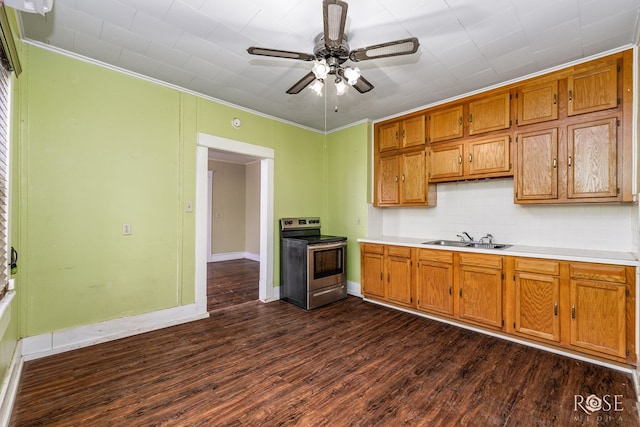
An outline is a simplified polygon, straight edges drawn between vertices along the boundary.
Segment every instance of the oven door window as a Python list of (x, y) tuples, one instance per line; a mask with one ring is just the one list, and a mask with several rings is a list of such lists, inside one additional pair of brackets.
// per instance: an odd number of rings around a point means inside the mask
[(344, 271), (343, 261), (344, 257), (344, 250), (343, 246), (338, 248), (333, 248), (324, 250), (322, 249), (315, 249), (313, 252), (314, 267), (313, 272), (313, 276), (315, 280), (331, 276), (342, 274)]

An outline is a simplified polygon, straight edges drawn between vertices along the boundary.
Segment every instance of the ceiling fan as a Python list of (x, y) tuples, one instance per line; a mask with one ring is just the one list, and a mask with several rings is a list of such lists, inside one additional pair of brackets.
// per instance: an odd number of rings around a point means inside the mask
[(360, 74), (358, 67), (342, 66), (348, 60), (355, 62), (379, 58), (412, 54), (416, 52), (419, 46), (419, 41), (415, 37), (388, 42), (357, 49), (350, 50), (345, 33), (346, 20), (348, 5), (345, 1), (335, 0), (323, 0), (323, 10), (324, 32), (317, 36), (313, 54), (257, 47), (248, 47), (248, 54), (308, 61), (315, 61), (311, 71), (285, 92), (289, 94), (298, 94), (309, 85), (318, 95), (322, 95), (324, 80), (330, 75), (334, 75), (338, 95), (343, 94), (351, 85), (360, 93), (368, 92), (375, 87)]

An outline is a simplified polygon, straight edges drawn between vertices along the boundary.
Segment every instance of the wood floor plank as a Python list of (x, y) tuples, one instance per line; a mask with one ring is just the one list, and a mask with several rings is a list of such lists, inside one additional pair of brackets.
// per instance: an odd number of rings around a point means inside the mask
[[(10, 424), (14, 427), (45, 425), (50, 426), (403, 426), (635, 426), (639, 424), (631, 375), (382, 307), (352, 297), (309, 312), (281, 301), (266, 304), (255, 302), (213, 311), (210, 318), (24, 363), (22, 379)], [(574, 421), (574, 394), (622, 394), (624, 410), (616, 414), (615, 422)]]

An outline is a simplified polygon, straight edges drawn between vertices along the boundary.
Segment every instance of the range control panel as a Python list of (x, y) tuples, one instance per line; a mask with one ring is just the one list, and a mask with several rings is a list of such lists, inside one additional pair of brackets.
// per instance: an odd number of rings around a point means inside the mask
[(280, 220), (281, 230), (285, 230), (304, 229), (310, 228), (319, 229), (321, 226), (319, 217), (302, 217), (298, 218), (283, 218)]

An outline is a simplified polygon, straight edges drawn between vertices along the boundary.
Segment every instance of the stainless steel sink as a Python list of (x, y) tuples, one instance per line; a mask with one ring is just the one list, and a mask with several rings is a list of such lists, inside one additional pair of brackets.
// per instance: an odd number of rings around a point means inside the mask
[(441, 240), (434, 240), (436, 241), (423, 242), (423, 244), (431, 245), (448, 246), (463, 247), (467, 247), (469, 243), (461, 241)]
[(435, 240), (433, 241), (423, 242), (423, 244), (428, 245), (446, 246), (457, 247), (467, 247), (483, 249), (503, 249), (511, 246), (512, 245), (504, 244), (489, 243), (475, 242), (455, 241), (449, 240)]

